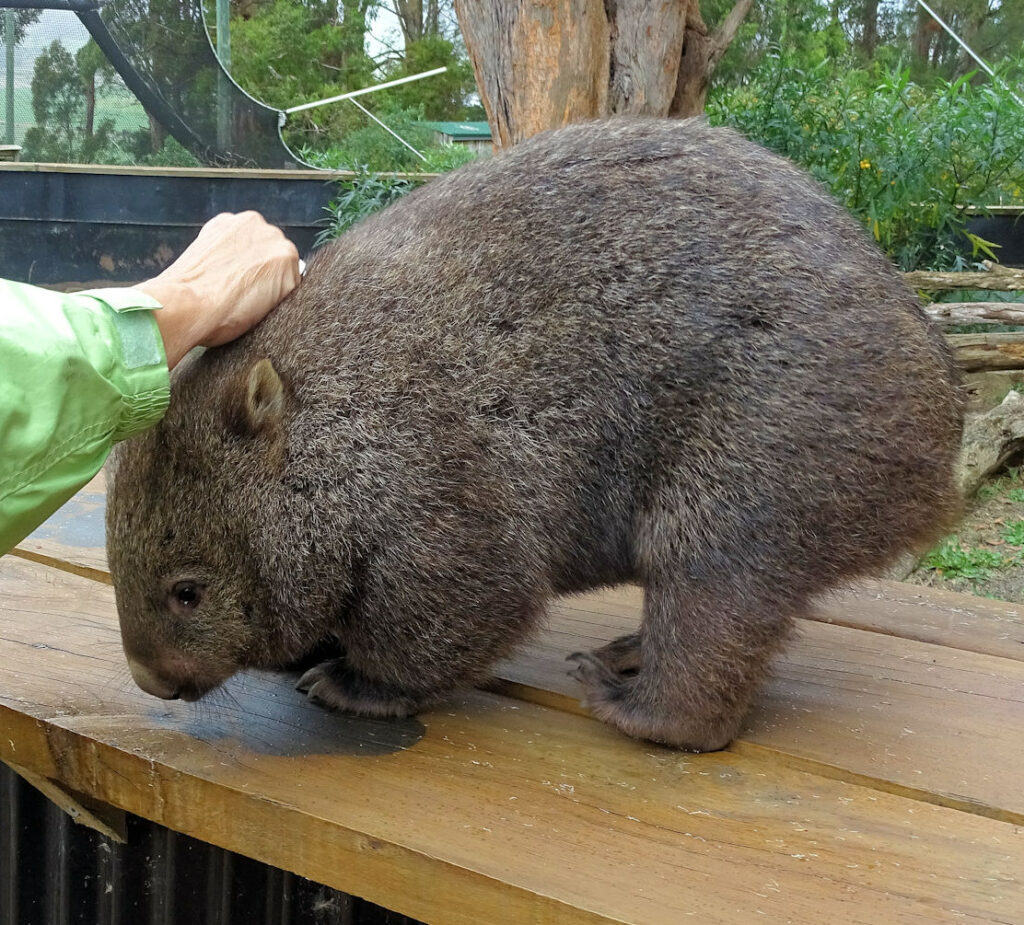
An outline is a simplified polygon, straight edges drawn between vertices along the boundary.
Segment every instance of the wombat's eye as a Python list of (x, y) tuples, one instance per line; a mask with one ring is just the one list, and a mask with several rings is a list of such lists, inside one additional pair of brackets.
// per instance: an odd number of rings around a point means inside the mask
[(202, 588), (193, 582), (186, 581), (176, 582), (171, 591), (172, 603), (179, 607), (191, 610), (197, 607), (201, 601), (202, 597)]

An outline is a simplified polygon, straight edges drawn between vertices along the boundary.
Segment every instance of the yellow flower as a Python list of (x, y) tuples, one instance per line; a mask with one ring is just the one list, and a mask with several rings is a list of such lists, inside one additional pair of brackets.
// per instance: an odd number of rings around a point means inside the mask
[(859, 164), (861, 169), (868, 169), (872, 166), (870, 161), (867, 159), (862, 159)]

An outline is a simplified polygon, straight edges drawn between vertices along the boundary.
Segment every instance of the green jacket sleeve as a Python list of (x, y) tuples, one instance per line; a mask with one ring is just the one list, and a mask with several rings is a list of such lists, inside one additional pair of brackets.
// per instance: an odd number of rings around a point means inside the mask
[(151, 310), (161, 307), (154, 299), (133, 289), (108, 289), (67, 295), (0, 279), (0, 554), (4, 553), (48, 517), (99, 471), (113, 443), (156, 423), (163, 415), (169, 400), (169, 377), (162, 340)]

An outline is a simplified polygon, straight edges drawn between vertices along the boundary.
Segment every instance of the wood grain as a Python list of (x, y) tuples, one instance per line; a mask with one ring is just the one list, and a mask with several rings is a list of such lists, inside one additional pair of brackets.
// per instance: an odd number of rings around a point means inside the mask
[(945, 336), (953, 352), (955, 361), (965, 372), (1024, 368), (1024, 334), (1018, 333), (982, 334), (949, 334)]
[(1024, 270), (1006, 267), (984, 261), (987, 269), (981, 272), (961, 272), (915, 271), (903, 273), (903, 279), (912, 287), (919, 290), (932, 291), (971, 289), (1002, 291), (1024, 290)]
[[(814, 614), (815, 620), (801, 622), (800, 636), (778, 661), (775, 676), (760, 695), (742, 739), (747, 746), (772, 750), (779, 760), (825, 774), (1000, 819), (1024, 822), (1024, 789), (1018, 786), (1018, 768), (1024, 759), (1024, 624), (1017, 609), (972, 597), (887, 582), (869, 582), (823, 601)], [(567, 674), (565, 656), (574, 651), (593, 648), (639, 626), (642, 591), (630, 585), (556, 602), (545, 630), (521, 650), (519, 657), (498, 666), (490, 690), (533, 703), (585, 716), (577, 685)], [(72, 557), (76, 573), (94, 559), (96, 547), (84, 547)], [(57, 524), (55, 537), (89, 532)], [(92, 500), (102, 496), (102, 484), (92, 484), (85, 497)], [(39, 540), (40, 551), (55, 539)]]
[[(809, 621), (800, 621), (799, 636), (777, 661), (775, 673), (757, 699), (740, 742), (769, 749), (788, 761), (848, 780), (869, 781), (873, 787), (1024, 824), (1024, 790), (1019, 785), (1024, 753), (1024, 662)], [(494, 691), (571, 712), (582, 712), (577, 684), (566, 673), (565, 656), (574, 650), (593, 648), (636, 628), (640, 620), (626, 593), (559, 604), (553, 611), (549, 626), (515, 659), (500, 664)]]
[(20, 542), (13, 552), (16, 556), (49, 565), (100, 581), (110, 583), (105, 547), (105, 477), (102, 472), (96, 476), (65, 505), (29, 536)]
[(1024, 831), (1012, 825), (807, 773), (755, 751), (694, 756), (633, 742), (586, 718), (481, 692), (471, 692), (422, 717), (423, 737), (389, 753), (353, 753), (350, 740), (337, 746), (338, 730), (310, 741), (304, 755), (279, 753), (293, 730), (325, 718), (276, 675), (245, 675), (212, 707), (159, 702), (119, 682), (120, 663), (111, 589), (103, 584), (7, 557), (0, 564), (3, 615), (0, 624), (0, 757), (112, 805), (430, 922), (458, 924), (588, 922), (677, 923), (691, 917), (710, 922), (877, 922), (1012, 921), (1024, 919)]

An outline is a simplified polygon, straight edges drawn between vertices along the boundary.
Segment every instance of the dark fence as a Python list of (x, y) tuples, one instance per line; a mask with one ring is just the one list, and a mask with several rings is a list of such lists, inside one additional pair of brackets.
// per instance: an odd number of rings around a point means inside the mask
[(132, 815), (127, 818), (127, 844), (121, 844), (75, 822), (7, 767), (0, 763), (0, 925), (280, 925), (419, 925), (413, 920), (297, 876), (179, 834)]
[(304, 256), (310, 252), (325, 217), (324, 208), (337, 191), (329, 176), (303, 171), (293, 178), (281, 171), (275, 175), (260, 172), (139, 170), (34, 169), (20, 166), (0, 170), (0, 277), (43, 285), (77, 282), (137, 282), (155, 275), (186, 247), (206, 220), (221, 211), (258, 210), (271, 222), (282, 227)]

